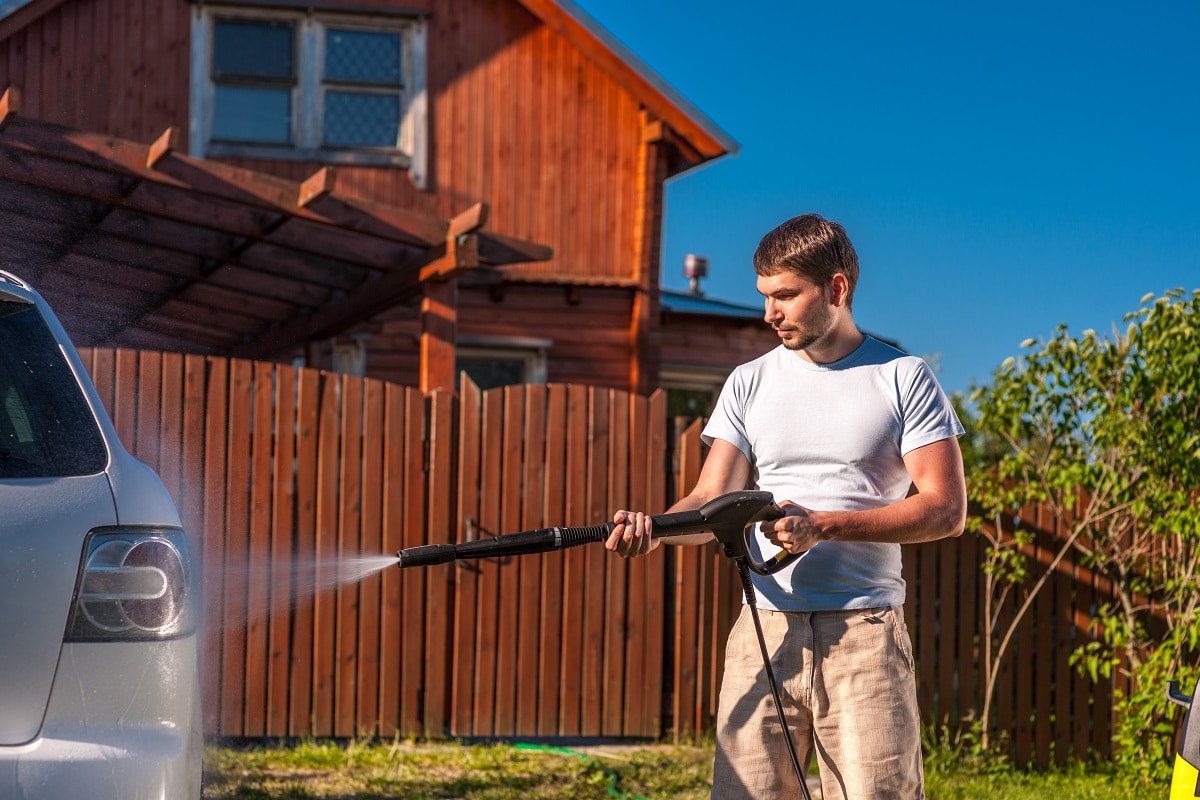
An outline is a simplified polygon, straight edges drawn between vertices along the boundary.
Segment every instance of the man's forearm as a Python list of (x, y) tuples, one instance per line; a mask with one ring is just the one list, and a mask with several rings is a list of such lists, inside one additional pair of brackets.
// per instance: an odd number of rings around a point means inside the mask
[(860, 511), (809, 511), (809, 521), (819, 532), (817, 539), (832, 541), (911, 544), (932, 541), (961, 535), (965, 524), (965, 503), (939, 496), (935, 493), (920, 493), (888, 506)]

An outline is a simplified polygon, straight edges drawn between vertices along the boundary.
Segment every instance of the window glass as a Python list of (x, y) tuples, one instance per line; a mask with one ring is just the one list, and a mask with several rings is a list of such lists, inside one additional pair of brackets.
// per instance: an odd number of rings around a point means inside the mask
[(396, 147), (401, 117), (400, 99), (398, 95), (371, 94), (340, 91), (328, 91), (325, 97), (324, 130), (324, 143), (331, 147)]
[(383, 86), (398, 87), (402, 85), (401, 53), (401, 36), (396, 33), (391, 33), (330, 28), (326, 33), (326, 50), (325, 79), (329, 81), (370, 84)]
[(256, 142), (286, 144), (291, 141), (292, 122), (291, 89), (222, 85), (216, 85), (214, 100), (213, 138), (218, 141), (235, 142)]
[(34, 306), (20, 302), (0, 301), (0, 378), (0, 479), (61, 477), (102, 472), (107, 462), (107, 452), (96, 422), (57, 343)]
[(213, 78), (220, 79), (230, 77), (292, 79), (295, 73), (294, 62), (294, 23), (287, 21), (265, 21), (219, 18), (215, 21), (215, 39), (213, 45)]
[(493, 358), (460, 356), (457, 360), (457, 373), (465, 372), (480, 389), (486, 389), (515, 384), (520, 384), (526, 381), (526, 359), (497, 357)]

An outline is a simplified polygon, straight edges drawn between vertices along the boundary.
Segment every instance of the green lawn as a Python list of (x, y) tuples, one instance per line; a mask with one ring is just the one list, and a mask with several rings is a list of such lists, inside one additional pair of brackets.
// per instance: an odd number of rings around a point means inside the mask
[[(465, 745), (450, 743), (361, 743), (303, 742), (293, 745), (211, 746), (206, 750), (204, 800), (323, 800), (403, 798), (409, 800), (582, 800), (606, 798), (697, 800), (709, 797), (712, 747), (683, 747), (663, 745), (581, 748), (497, 744)], [(928, 800), (1035, 800), (1123, 800), (1133, 793), (1107, 770), (1074, 768), (1051, 772), (1021, 772), (998, 765), (955, 772), (952, 758), (941, 752), (927, 767)], [(1165, 788), (1140, 794), (1167, 795)]]

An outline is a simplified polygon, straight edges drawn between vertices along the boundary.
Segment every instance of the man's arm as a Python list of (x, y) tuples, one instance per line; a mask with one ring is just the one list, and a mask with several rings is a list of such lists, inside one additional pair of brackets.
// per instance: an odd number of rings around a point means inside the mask
[[(709, 501), (724, 494), (746, 488), (750, 475), (750, 463), (744, 454), (734, 445), (721, 439), (714, 439), (696, 484), (691, 493), (669, 508), (670, 512), (693, 510), (699, 508)], [(662, 540), (653, 538), (650, 514), (620, 510), (613, 517), (616, 526), (605, 544), (606, 548), (624, 557), (643, 555), (654, 549)], [(713, 538), (709, 533), (668, 537), (673, 545), (703, 544)]]
[(858, 511), (825, 511), (806, 509), (788, 501), (780, 504), (787, 516), (762, 526), (767, 538), (790, 552), (804, 552), (821, 541), (875, 542), (909, 544), (961, 535), (965, 524), (967, 504), (965, 480), (961, 452), (956, 438), (951, 437), (918, 448), (905, 455), (904, 460), (916, 491), (897, 503), (874, 509)]

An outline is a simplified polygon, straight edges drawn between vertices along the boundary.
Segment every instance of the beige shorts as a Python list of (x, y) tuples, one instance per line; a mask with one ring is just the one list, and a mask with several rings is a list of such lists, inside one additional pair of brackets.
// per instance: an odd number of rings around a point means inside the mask
[[(783, 699), (786, 719), (802, 765), (808, 765), (814, 752), (819, 766), (823, 800), (918, 800), (924, 797), (920, 727), (911, 644), (900, 606), (845, 611), (779, 612), (760, 610), (764, 636)], [(718, 708), (717, 741), (712, 797), (718, 800), (745, 798), (779, 800), (802, 797), (781, 731), (749, 608), (744, 607), (730, 634)]]

